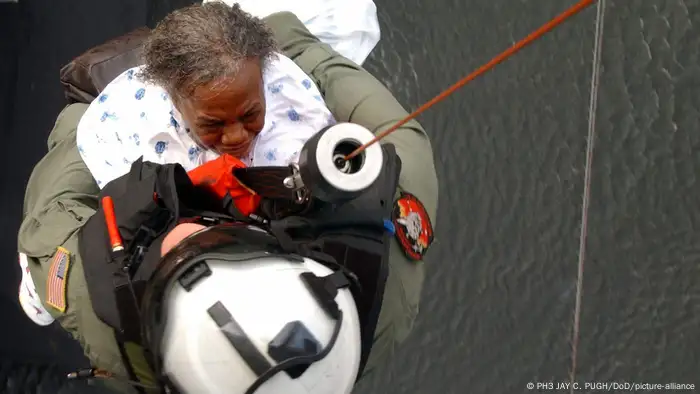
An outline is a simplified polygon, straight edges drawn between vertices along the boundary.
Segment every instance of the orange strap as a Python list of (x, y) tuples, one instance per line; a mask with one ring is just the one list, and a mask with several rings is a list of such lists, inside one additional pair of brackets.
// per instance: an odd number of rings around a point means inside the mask
[(236, 158), (225, 154), (216, 159), (187, 172), (191, 180), (196, 185), (206, 187), (216, 195), (223, 199), (230, 195), (236, 207), (244, 216), (248, 216), (256, 211), (260, 202), (260, 197), (256, 193), (242, 185), (233, 174), (233, 170), (239, 168), (246, 168), (245, 164)]

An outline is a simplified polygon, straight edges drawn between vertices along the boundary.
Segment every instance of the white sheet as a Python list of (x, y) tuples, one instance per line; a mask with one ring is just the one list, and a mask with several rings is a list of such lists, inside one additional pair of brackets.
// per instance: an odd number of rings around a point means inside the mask
[[(380, 40), (380, 29), (377, 17), (376, 6), (373, 0), (228, 0), (222, 1), (230, 6), (237, 2), (243, 10), (257, 17), (262, 18), (276, 12), (288, 11), (294, 13), (306, 27), (309, 31), (342, 55), (360, 65), (363, 63)], [(202, 0), (205, 3), (213, 0)]]

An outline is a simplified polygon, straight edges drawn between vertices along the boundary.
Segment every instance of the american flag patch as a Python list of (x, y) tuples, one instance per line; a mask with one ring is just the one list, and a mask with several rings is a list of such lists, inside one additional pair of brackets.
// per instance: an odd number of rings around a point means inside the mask
[(46, 303), (63, 313), (66, 309), (66, 289), (67, 275), (70, 263), (70, 252), (62, 247), (58, 247), (52, 259), (47, 279), (46, 292)]

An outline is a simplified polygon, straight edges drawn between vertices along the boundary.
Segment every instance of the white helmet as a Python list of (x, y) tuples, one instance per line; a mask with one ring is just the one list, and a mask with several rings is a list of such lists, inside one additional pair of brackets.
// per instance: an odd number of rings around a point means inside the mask
[[(164, 258), (180, 255), (178, 265), (162, 286), (161, 314), (158, 335), (149, 335), (151, 341), (155, 340), (161, 375), (180, 393), (273, 394), (332, 394), (351, 393), (360, 367), (361, 351), (360, 321), (353, 296), (347, 287), (333, 285), (333, 279), (338, 280), (342, 271), (334, 271), (311, 259), (276, 252), (263, 243), (248, 247), (240, 232), (262, 233), (237, 226), (215, 226), (190, 236)], [(239, 241), (232, 244), (220, 238), (228, 236)]]

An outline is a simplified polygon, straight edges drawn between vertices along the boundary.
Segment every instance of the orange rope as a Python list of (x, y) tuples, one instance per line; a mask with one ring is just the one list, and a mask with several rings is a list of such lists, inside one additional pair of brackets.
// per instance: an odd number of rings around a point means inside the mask
[(482, 75), (526, 46), (530, 44), (568, 19), (592, 4), (596, 0), (582, 0), (547, 23), (488, 62), (472, 73), (462, 79), (423, 105), (393, 126), (379, 134), (369, 142), (361, 146), (345, 157), (345, 161), (351, 159), (373, 144), (390, 134), (434, 105), (446, 98), (465, 85), (476, 78)]

